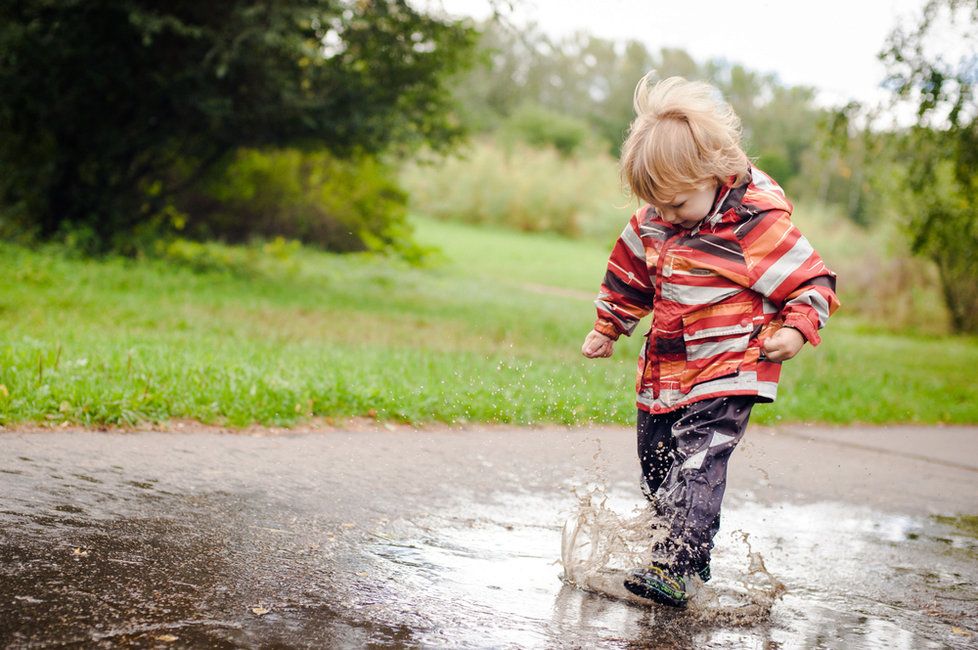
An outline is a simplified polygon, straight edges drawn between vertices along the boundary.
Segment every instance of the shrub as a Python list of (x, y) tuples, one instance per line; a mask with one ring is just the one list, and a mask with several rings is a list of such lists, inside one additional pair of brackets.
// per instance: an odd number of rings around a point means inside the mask
[(154, 241), (153, 255), (170, 263), (186, 267), (198, 272), (219, 272), (248, 277), (293, 275), (299, 272), (300, 265), (296, 255), (302, 245), (297, 241), (277, 237), (269, 241), (253, 240), (246, 246), (228, 246), (214, 242), (200, 242), (179, 238)]
[(362, 155), (342, 160), (325, 151), (305, 152), (292, 149), (276, 150), (239, 149), (229, 163), (178, 197), (176, 207), (183, 218), (174, 221), (175, 226), (193, 239), (217, 239), (232, 243), (246, 242), (255, 237), (264, 238), (284, 237), (338, 252), (391, 250), (409, 257), (417, 257), (420, 249), (411, 241), (411, 231), (406, 219), (407, 194), (398, 186), (395, 175), (388, 166), (374, 157)]
[(513, 113), (503, 124), (501, 130), (501, 138), (506, 143), (523, 142), (537, 148), (552, 147), (564, 157), (568, 157), (582, 150), (592, 139), (590, 127), (587, 123), (579, 119), (532, 104), (526, 104)]

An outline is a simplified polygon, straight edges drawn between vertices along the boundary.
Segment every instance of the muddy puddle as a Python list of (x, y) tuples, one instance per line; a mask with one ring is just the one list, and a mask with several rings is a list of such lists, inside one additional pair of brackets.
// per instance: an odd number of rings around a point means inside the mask
[[(628, 431), (601, 432), (604, 455), (592, 456), (594, 436), (578, 431), (510, 432), (321, 434), (267, 438), (212, 434), (37, 434), (0, 436), (0, 489), (5, 496), (0, 517), (0, 643), (8, 647), (84, 646), (215, 647), (602, 647), (913, 648), (978, 646), (978, 540), (969, 529), (924, 512), (818, 498), (772, 484), (770, 467), (731, 478), (709, 584), (698, 583), (686, 612), (638, 603), (620, 587), (620, 576), (640, 552), (646, 521)], [(759, 453), (745, 456), (742, 468), (774, 460)]]
[[(925, 519), (885, 514), (840, 503), (758, 505), (747, 501), (728, 507), (713, 564), (714, 578), (705, 585), (697, 581), (690, 606), (684, 613), (646, 605), (623, 589), (620, 582), (628, 563), (608, 549), (629, 525), (631, 508), (639, 504), (624, 500), (602, 506), (589, 502), (571, 515), (562, 530), (552, 515), (567, 503), (502, 493), (493, 496), (494, 504), (466, 504), (453, 516), (447, 512), (419, 523), (423, 530), (369, 543), (372, 570), (385, 581), (399, 584), (397, 600), (453, 621), (454, 633), (443, 628), (418, 635), (422, 643), (449, 642), (474, 645), (643, 647), (728, 647), (734, 641), (747, 647), (825, 647), (870, 648), (973, 647), (970, 631), (978, 605), (978, 543)], [(575, 535), (588, 537), (589, 542), (557, 558), (555, 547)], [(601, 559), (592, 567), (581, 559), (593, 560), (594, 546)], [(591, 591), (586, 592), (566, 582), (568, 577)], [(568, 568), (576, 563), (580, 574), (568, 576)], [(591, 528), (612, 522), (625, 526)], [(513, 511), (522, 513), (523, 521), (512, 519)]]

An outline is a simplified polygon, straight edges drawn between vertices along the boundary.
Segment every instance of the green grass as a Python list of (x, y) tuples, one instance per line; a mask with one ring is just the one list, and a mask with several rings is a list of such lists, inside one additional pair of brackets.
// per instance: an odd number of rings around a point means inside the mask
[[(0, 419), (4, 425), (33, 421), (68, 422), (88, 425), (153, 421), (182, 416), (232, 426), (254, 423), (290, 426), (309, 416), (367, 416), (411, 422), (626, 423), (634, 422), (634, 372), (640, 337), (622, 339), (612, 360), (586, 360), (578, 350), (594, 319), (591, 298), (604, 271), (608, 245), (416, 219), (419, 240), (444, 251), (440, 264), (418, 269), (384, 257), (327, 255), (306, 249), (255, 246), (240, 253), (228, 271), (220, 270), (230, 251), (218, 247), (213, 270), (195, 270), (157, 260), (88, 262), (72, 259), (55, 250), (36, 252), (0, 243), (0, 270), (7, 282), (0, 296), (0, 323), (6, 335), (0, 348)], [(755, 421), (890, 422), (978, 422), (978, 391), (973, 380), (978, 361), (978, 342), (971, 338), (900, 336), (837, 317), (824, 332), (824, 344), (785, 364), (779, 402), (755, 408)]]
[(957, 528), (960, 532), (973, 538), (978, 539), (978, 515), (960, 515), (956, 516), (934, 515), (933, 519), (939, 523)]

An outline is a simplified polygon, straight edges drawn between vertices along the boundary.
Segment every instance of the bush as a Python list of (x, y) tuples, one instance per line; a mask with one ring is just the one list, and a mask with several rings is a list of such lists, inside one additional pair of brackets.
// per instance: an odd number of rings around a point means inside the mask
[(288, 241), (280, 236), (268, 241), (252, 240), (248, 246), (228, 246), (214, 242), (200, 242), (179, 238), (155, 241), (152, 251), (153, 255), (170, 263), (186, 267), (197, 272), (216, 272), (247, 277), (275, 277), (298, 274), (300, 267), (296, 254), (301, 249), (301, 244), (295, 240)]
[(411, 239), (411, 231), (406, 219), (407, 195), (398, 185), (394, 174), (388, 166), (373, 157), (362, 155), (342, 160), (324, 151), (306, 152), (290, 149), (266, 151), (240, 148), (231, 161), (178, 197), (172, 225), (192, 239), (217, 239), (231, 243), (247, 242), (253, 238), (285, 237), (338, 252), (365, 251), (393, 251), (412, 258), (420, 257), (421, 252)]
[(582, 150), (592, 138), (590, 126), (582, 120), (535, 105), (527, 104), (515, 111), (503, 124), (501, 130), (501, 139), (511, 145), (514, 142), (522, 142), (537, 148), (552, 147), (564, 157), (568, 157)]

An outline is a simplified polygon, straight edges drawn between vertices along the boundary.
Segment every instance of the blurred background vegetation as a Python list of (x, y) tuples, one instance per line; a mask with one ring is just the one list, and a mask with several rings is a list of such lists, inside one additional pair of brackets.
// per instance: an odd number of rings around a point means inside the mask
[[(629, 418), (631, 349), (609, 369), (579, 364), (576, 376), (559, 378), (593, 318), (587, 295), (596, 291), (610, 245), (635, 206), (617, 182), (616, 156), (631, 117), (633, 85), (647, 70), (715, 83), (742, 118), (747, 154), (783, 185), (796, 206), (794, 219), (838, 274), (843, 305), (839, 355), (824, 354), (815, 376), (845, 374), (856, 350), (876, 349), (856, 372), (898, 384), (887, 397), (855, 383), (849, 398), (802, 382), (771, 418), (840, 421), (978, 421), (976, 394), (951, 390), (973, 368), (978, 320), (978, 117), (974, 93), (978, 60), (978, 3), (932, 0), (912, 27), (895, 26), (882, 52), (893, 100), (914, 104), (917, 123), (906, 127), (885, 126), (879, 106), (819, 107), (814, 88), (784, 85), (777, 77), (722, 60), (697, 61), (681, 49), (607, 40), (581, 33), (559, 39), (505, 20), (505, 5), (487, 22), (451, 18), (400, 0), (308, 0), (150, 3), (144, 0), (26, 0), (0, 6), (0, 226), (8, 281), (0, 314), (8, 333), (0, 370), (0, 417), (4, 421), (129, 422), (185, 415), (207, 420), (286, 422), (305, 415), (367, 415), (412, 420), (574, 421)], [(251, 393), (186, 379), (187, 368), (267, 377), (275, 354), (262, 346), (287, 331), (281, 354), (310, 369), (281, 384), (250, 381)], [(956, 24), (973, 48), (957, 65), (925, 54), (940, 21)], [(510, 394), (526, 384), (530, 366), (561, 399), (538, 409)], [(98, 374), (86, 362), (58, 380), (65, 341), (73, 341), (76, 362), (98, 348), (107, 360)], [(180, 358), (185, 370), (165, 369), (174, 332), (186, 331), (196, 356)], [(956, 394), (956, 403), (929, 410), (906, 406), (930, 380), (928, 400)], [(958, 348), (951, 368), (915, 365), (943, 345)], [(314, 342), (354, 355), (327, 359), (288, 347)], [(243, 346), (241, 354), (223, 353), (215, 322)], [(513, 306), (528, 295), (563, 319)], [(424, 365), (423, 384), (391, 379)], [(383, 293), (404, 297), (381, 319)], [(448, 342), (453, 358), (425, 341), (431, 335)], [(133, 349), (146, 353), (137, 386)], [(403, 333), (394, 339), (374, 328), (379, 321)], [(484, 311), (465, 302), (485, 292)], [(333, 379), (317, 384), (316, 368)], [(401, 384), (406, 396), (387, 394)]]

